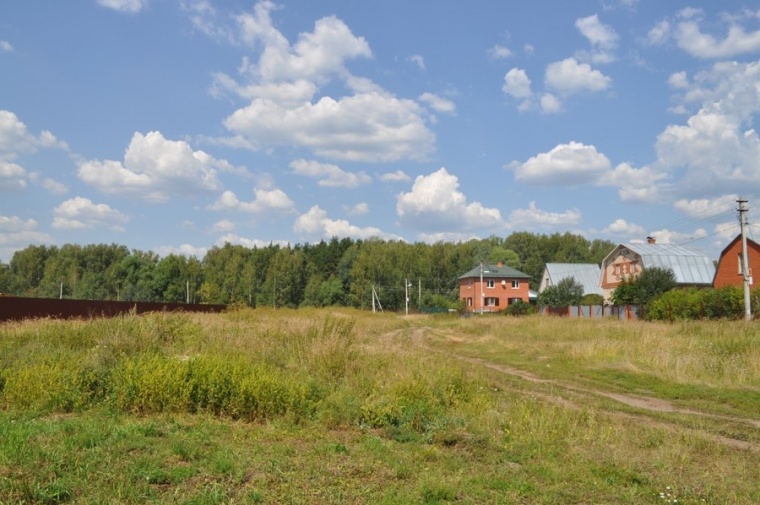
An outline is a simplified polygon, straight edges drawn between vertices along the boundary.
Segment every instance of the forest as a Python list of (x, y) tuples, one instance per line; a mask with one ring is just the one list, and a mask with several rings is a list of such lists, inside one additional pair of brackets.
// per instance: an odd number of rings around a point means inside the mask
[(173, 254), (162, 257), (151, 251), (131, 250), (124, 245), (100, 244), (31, 245), (14, 253), (9, 263), (0, 263), (0, 293), (29, 297), (234, 304), (271, 307), (340, 306), (371, 308), (373, 287), (384, 310), (404, 309), (407, 289), (410, 307), (455, 305), (458, 298), (458, 277), (482, 262), (493, 263), (500, 261), (529, 275), (532, 289), (538, 288), (546, 262), (599, 263), (618, 244), (598, 238), (592, 241), (573, 233), (537, 234), (529, 232), (517, 232), (503, 238), (495, 236), (463, 242), (412, 243), (374, 239), (334, 238), (314, 244), (277, 245), (255, 248), (226, 244), (210, 248), (203, 258)]

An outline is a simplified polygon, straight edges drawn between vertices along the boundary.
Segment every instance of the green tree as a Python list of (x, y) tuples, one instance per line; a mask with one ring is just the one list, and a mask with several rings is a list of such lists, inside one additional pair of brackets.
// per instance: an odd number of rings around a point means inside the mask
[(584, 291), (583, 285), (578, 282), (572, 277), (567, 277), (559, 281), (556, 285), (545, 288), (538, 296), (538, 302), (540, 305), (561, 307), (560, 306), (578, 305), (583, 297)]
[(641, 305), (645, 305), (658, 296), (672, 289), (676, 286), (676, 278), (674, 272), (670, 269), (655, 267), (649, 267), (644, 269), (637, 277), (630, 279), (624, 279), (618, 286), (613, 293), (612, 298), (614, 304), (619, 305), (626, 304)]

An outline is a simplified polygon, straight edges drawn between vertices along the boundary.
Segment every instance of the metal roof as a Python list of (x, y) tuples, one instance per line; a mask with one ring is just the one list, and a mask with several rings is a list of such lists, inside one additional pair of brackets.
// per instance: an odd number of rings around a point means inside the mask
[[(529, 279), (530, 276), (506, 265), (484, 264), (482, 266), (482, 274), (484, 278), (522, 278)], [(478, 279), (481, 275), (481, 265), (479, 265), (458, 278), (463, 279), (477, 277)]]
[(699, 284), (711, 285), (715, 272), (715, 267), (712, 260), (702, 252), (692, 247), (672, 244), (624, 243), (615, 248), (605, 260), (605, 265), (612, 254), (621, 248), (625, 248), (640, 256), (644, 268), (655, 267), (670, 269), (674, 272), (677, 283), (686, 285)]
[[(602, 295), (600, 284), (601, 269), (598, 265), (594, 264), (562, 263), (546, 263), (544, 275), (542, 278), (541, 290), (552, 285), (556, 286), (561, 281), (566, 278), (572, 277), (575, 281), (583, 286), (584, 294), (597, 294)], [(546, 284), (547, 276), (549, 281)]]

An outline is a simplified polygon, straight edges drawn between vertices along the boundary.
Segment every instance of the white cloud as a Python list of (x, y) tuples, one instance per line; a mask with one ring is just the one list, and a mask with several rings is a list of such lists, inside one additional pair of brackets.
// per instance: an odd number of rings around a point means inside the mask
[(312, 149), (319, 156), (343, 160), (370, 162), (385, 162), (406, 159), (425, 160), (433, 150), (435, 138), (424, 123), (421, 109), (413, 100), (404, 100), (377, 93), (365, 93), (336, 100), (325, 96), (316, 103), (306, 103), (294, 108), (283, 107), (270, 100), (256, 99), (248, 106), (235, 112), (225, 120), (225, 126), (236, 134), (241, 144), (254, 149), (259, 149), (264, 146), (291, 145)]
[(437, 232), (459, 232), (466, 229), (501, 230), (505, 225), (499, 210), (485, 207), (479, 202), (467, 203), (467, 198), (459, 190), (459, 182), (456, 176), (448, 173), (444, 167), (429, 175), (417, 177), (410, 192), (398, 194), (396, 209), (402, 225), (428, 233)]
[(0, 52), (4, 52), (9, 53), (14, 51), (14, 49), (13, 45), (9, 42), (4, 40), (0, 40)]
[(366, 202), (362, 202), (352, 206), (343, 205), (342, 207), (345, 213), (352, 216), (363, 215), (369, 213), (369, 206)]
[(729, 58), (743, 54), (752, 53), (760, 51), (760, 30), (753, 31), (748, 33), (739, 24), (731, 24), (726, 35), (722, 40), (717, 39), (712, 35), (701, 32), (700, 19), (689, 19), (679, 23), (675, 31), (675, 35), (678, 45), (690, 55), (699, 58)]
[(230, 233), (235, 230), (235, 226), (233, 222), (227, 219), (223, 219), (213, 224), (210, 230), (214, 233)]
[(674, 189), (672, 183), (668, 182), (669, 176), (666, 172), (647, 166), (640, 168), (636, 168), (627, 163), (620, 163), (615, 169), (602, 175), (597, 182), (598, 185), (617, 187), (621, 200), (625, 202), (638, 203), (660, 203), (668, 198)]
[(412, 180), (407, 174), (400, 170), (396, 170), (398, 171), (386, 173), (379, 176), (379, 179), (384, 182), (406, 182)]
[(291, 162), (289, 166), (292, 168), (294, 173), (305, 176), (319, 179), (318, 185), (326, 187), (338, 187), (353, 188), (371, 183), (373, 179), (363, 171), (357, 173), (347, 172), (336, 165), (325, 163), (321, 163), (311, 160), (298, 159)]
[(598, 152), (594, 146), (586, 145), (574, 141), (567, 144), (556, 145), (550, 152), (539, 154), (522, 163), (515, 166), (515, 179), (530, 184), (571, 185), (580, 185), (596, 181), (610, 169), (610, 160), (603, 154)]
[(138, 13), (147, 6), (148, 0), (97, 0), (97, 3), (104, 7), (106, 7), (114, 10), (133, 14)]
[(674, 73), (669, 77), (668, 82), (671, 87), (675, 89), (684, 89), (688, 87), (689, 83), (688, 78), (686, 72), (683, 71)]
[(67, 150), (68, 146), (64, 142), (60, 141), (51, 133), (45, 130), (37, 137), (31, 134), (24, 123), (19, 120), (15, 113), (7, 110), (0, 110), (0, 160), (12, 160), (17, 158), (20, 154), (34, 152), (39, 148), (55, 148)]
[[(40, 173), (35, 172), (29, 173), (29, 181), (34, 184), (38, 184), (42, 186), (45, 190), (52, 194), (57, 195), (65, 194), (69, 190), (64, 184), (54, 180), (55, 179), (47, 178), (41, 179)], [(0, 165), (2, 165), (1, 161)], [(2, 171), (0, 168), (0, 172)]]
[(215, 211), (228, 211), (250, 213), (258, 214), (272, 212), (287, 213), (291, 213), (295, 211), (295, 206), (292, 200), (281, 189), (254, 189), (255, 199), (250, 202), (240, 201), (234, 192), (228, 190), (223, 192), (214, 204), (210, 205), (208, 208)]
[(552, 228), (571, 226), (577, 225), (581, 220), (581, 212), (577, 209), (571, 209), (561, 213), (554, 213), (538, 209), (535, 202), (531, 200), (528, 209), (516, 209), (511, 212), (509, 216), (509, 225), (513, 228), (529, 228), (535, 226), (554, 227)]
[[(241, 40), (259, 53), (256, 62), (245, 57), (239, 71), (244, 83), (239, 85), (234, 79), (223, 74), (217, 74), (212, 92), (230, 90), (249, 100), (250, 104), (232, 113), (223, 123), (234, 136), (222, 141), (229, 145), (257, 150), (281, 146), (289, 146), (309, 149), (318, 156), (333, 159), (370, 162), (385, 162), (405, 159), (426, 160), (434, 149), (435, 137), (425, 123), (426, 111), (413, 100), (395, 97), (368, 79), (352, 75), (346, 66), (347, 61), (358, 58), (370, 58), (372, 54), (367, 41), (353, 34), (343, 21), (333, 16), (317, 20), (312, 32), (301, 33), (293, 45), (274, 27), (270, 14), (276, 7), (271, 1), (256, 3), (253, 13), (244, 13), (237, 17)], [(317, 92), (327, 85), (332, 85), (337, 81), (345, 85), (349, 94), (334, 97), (325, 95), (314, 101)]]
[(93, 160), (80, 163), (77, 174), (81, 180), (108, 194), (123, 194), (150, 201), (161, 202), (167, 201), (170, 195), (186, 196), (219, 189), (220, 185), (217, 175), (218, 170), (230, 170), (229, 162), (215, 159), (203, 151), (193, 151), (188, 142), (166, 140), (160, 132), (153, 131), (145, 135), (138, 132), (134, 134), (124, 156), (124, 163), (110, 160), (105, 161)]
[(603, 234), (622, 235), (630, 237), (639, 237), (645, 234), (644, 228), (634, 223), (630, 223), (623, 219), (617, 219), (603, 230)]
[(326, 212), (317, 205), (315, 205), (307, 212), (298, 217), (295, 222), (293, 228), (295, 232), (313, 238), (349, 237), (359, 239), (367, 239), (375, 237), (391, 240), (402, 240), (400, 237), (382, 232), (379, 228), (369, 227), (362, 228), (351, 224), (345, 220), (333, 220), (328, 218)]
[(24, 248), (32, 244), (49, 243), (53, 239), (46, 233), (37, 231), (38, 223), (33, 219), (29, 219), (25, 220), (16, 216), (6, 216), (0, 215), (0, 261), (9, 262), (14, 252)]
[(596, 63), (609, 63), (615, 60), (613, 51), (616, 49), (618, 41), (618, 35), (611, 27), (600, 22), (597, 15), (577, 19), (575, 25), (582, 35), (588, 39), (591, 44), (593, 49), (586, 59)]
[(407, 58), (407, 61), (409, 61), (413, 63), (418, 66), (419, 69), (424, 71), (425, 69), (425, 65), (424, 58), (420, 55), (412, 55)]
[(523, 99), (530, 98), (532, 94), (531, 87), (531, 82), (524, 69), (517, 68), (512, 68), (505, 74), (504, 83), (501, 90), (506, 94), (518, 99)]
[(488, 56), (493, 59), (505, 59), (510, 58), (513, 54), (511, 50), (504, 46), (498, 44), (488, 50)]
[(547, 86), (567, 95), (585, 91), (596, 92), (603, 91), (607, 89), (611, 86), (612, 80), (599, 71), (591, 68), (591, 66), (585, 63), (580, 63), (574, 58), (565, 58), (567, 59), (549, 64), (546, 69), (545, 80)]
[(669, 39), (671, 31), (670, 24), (667, 20), (664, 20), (659, 22), (648, 32), (647, 37), (647, 43), (650, 45), (662, 45)]
[(656, 239), (657, 243), (668, 244), (681, 244), (703, 238), (707, 237), (708, 233), (702, 228), (698, 228), (690, 233), (685, 233), (673, 231), (665, 229), (654, 231), (649, 235)]
[(105, 204), (96, 204), (87, 198), (76, 197), (63, 202), (53, 210), (54, 218), (52, 225), (54, 229), (77, 230), (100, 228), (106, 228), (121, 232), (125, 231), (123, 225), (129, 221), (129, 217)]
[(160, 246), (154, 249), (160, 257), (165, 257), (169, 255), (175, 255), (187, 257), (194, 257), (201, 260), (207, 253), (207, 248), (203, 247), (197, 247), (190, 244), (183, 244), (178, 247), (170, 246)]
[(691, 199), (693, 200), (681, 199), (674, 203), (674, 208), (682, 212), (689, 217), (697, 217), (701, 219), (706, 219), (721, 215), (728, 213), (733, 213), (737, 205), (738, 196), (735, 194), (728, 194), (713, 198)]
[(22, 167), (16, 164), (0, 159), (0, 191), (7, 190), (21, 190), (27, 188), (26, 172)]
[(286, 240), (271, 240), (251, 239), (233, 234), (226, 234), (219, 238), (214, 244), (221, 247), (228, 243), (235, 245), (241, 245), (247, 248), (264, 248), (273, 245), (284, 247), (288, 247), (290, 243)]
[(452, 114), (456, 112), (456, 108), (455, 104), (451, 101), (447, 99), (441, 97), (433, 93), (425, 92), (419, 98), (419, 100), (429, 105), (433, 109), (438, 112), (452, 113)]
[(562, 111), (562, 102), (554, 95), (550, 93), (546, 93), (541, 96), (540, 104), (542, 112), (546, 114), (551, 114), (558, 113)]

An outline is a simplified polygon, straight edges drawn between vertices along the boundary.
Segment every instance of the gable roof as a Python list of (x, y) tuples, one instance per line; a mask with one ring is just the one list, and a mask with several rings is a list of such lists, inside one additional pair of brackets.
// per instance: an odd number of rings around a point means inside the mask
[(626, 249), (640, 256), (643, 268), (656, 267), (673, 270), (678, 284), (693, 285), (711, 285), (715, 272), (715, 267), (712, 260), (698, 249), (687, 246), (672, 244), (626, 243), (621, 243), (604, 260), (603, 265), (607, 265), (609, 259), (619, 250)]
[[(530, 279), (530, 276), (506, 265), (485, 264), (482, 264), (482, 276), (485, 278), (518, 278)], [(458, 277), (459, 279), (474, 278), (480, 278), (481, 274), (481, 265), (478, 266)]]
[(599, 265), (593, 264), (569, 263), (547, 263), (545, 267), (545, 274), (543, 278), (549, 277), (551, 282), (550, 285), (556, 285), (565, 278), (573, 277), (575, 281), (583, 286), (584, 294), (597, 294), (602, 295), (600, 284), (601, 269)]
[[(741, 240), (741, 234), (739, 234), (722, 250), (720, 256), (719, 260), (723, 260), (722, 259), (730, 249), (734, 246), (736, 242)], [(752, 238), (747, 237), (747, 242), (748, 250), (753, 249), (760, 250), (760, 245), (751, 239)]]

